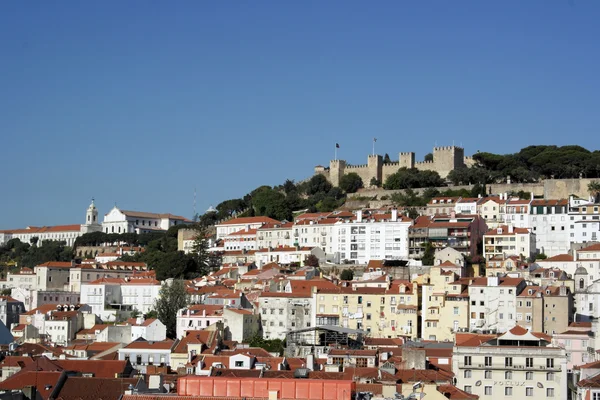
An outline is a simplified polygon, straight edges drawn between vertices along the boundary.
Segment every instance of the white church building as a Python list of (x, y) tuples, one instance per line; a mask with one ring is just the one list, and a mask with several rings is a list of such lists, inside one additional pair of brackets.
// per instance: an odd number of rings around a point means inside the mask
[(184, 217), (171, 214), (163, 214), (143, 212), (121, 210), (115, 206), (104, 217), (102, 224), (102, 231), (106, 233), (142, 233), (167, 230), (171, 227), (176, 225), (193, 223), (192, 221)]

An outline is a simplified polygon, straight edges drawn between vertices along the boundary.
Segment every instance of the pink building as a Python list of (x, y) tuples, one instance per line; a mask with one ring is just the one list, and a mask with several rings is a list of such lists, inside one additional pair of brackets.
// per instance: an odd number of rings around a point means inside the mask
[(566, 349), (567, 359), (567, 369), (570, 373), (574, 368), (585, 364), (592, 360), (589, 358), (588, 349), (591, 332), (591, 323), (588, 323), (590, 326), (581, 326), (583, 323), (572, 323), (567, 331), (553, 335), (552, 339), (553, 345)]

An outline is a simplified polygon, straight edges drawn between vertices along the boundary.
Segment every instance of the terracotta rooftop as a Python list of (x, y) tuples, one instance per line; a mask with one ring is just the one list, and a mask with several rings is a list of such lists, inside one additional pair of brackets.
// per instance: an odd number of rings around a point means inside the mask
[(268, 217), (262, 216), (256, 217), (246, 217), (234, 218), (224, 222), (218, 224), (217, 226), (229, 225), (258, 224), (264, 224), (268, 223), (275, 224), (281, 223), (281, 222)]

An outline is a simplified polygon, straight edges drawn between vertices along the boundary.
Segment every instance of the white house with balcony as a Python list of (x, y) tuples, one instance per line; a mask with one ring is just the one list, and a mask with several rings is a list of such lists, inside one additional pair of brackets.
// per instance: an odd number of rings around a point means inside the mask
[(535, 240), (535, 234), (531, 232), (526, 228), (515, 227), (512, 225), (502, 225), (494, 229), (489, 230), (483, 237), (483, 254), (485, 259), (488, 260), (496, 256), (521, 256), (526, 258), (530, 258), (534, 257), (536, 253)]
[(87, 304), (92, 308), (92, 312), (99, 316), (102, 320), (111, 321), (115, 321), (118, 312), (127, 313), (136, 310), (143, 314), (149, 312), (154, 306), (155, 301), (158, 297), (161, 286), (160, 282), (152, 278), (103, 278), (90, 282), (81, 284), (81, 299), (82, 303)]

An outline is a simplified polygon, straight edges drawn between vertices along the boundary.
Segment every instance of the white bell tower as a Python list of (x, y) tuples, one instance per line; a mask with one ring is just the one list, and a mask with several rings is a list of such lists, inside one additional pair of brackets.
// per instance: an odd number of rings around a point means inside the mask
[(86, 213), (86, 217), (85, 224), (81, 225), (81, 233), (88, 233), (92, 232), (101, 231), (101, 226), (98, 220), (98, 211), (95, 205), (94, 199), (92, 197), (92, 201), (87, 209)]

